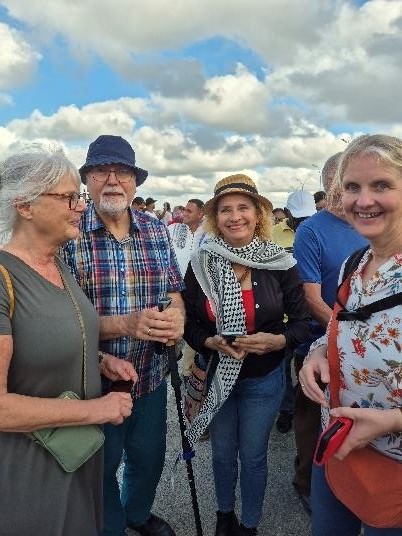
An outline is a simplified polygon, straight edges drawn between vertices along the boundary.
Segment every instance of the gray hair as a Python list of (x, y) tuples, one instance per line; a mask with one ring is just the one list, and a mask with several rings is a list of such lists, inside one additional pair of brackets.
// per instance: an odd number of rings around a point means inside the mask
[(80, 182), (78, 171), (75, 166), (69, 161), (61, 148), (47, 149), (40, 147), (36, 147), (24, 152), (18, 153), (9, 157), (0, 164), (0, 231), (1, 243), (13, 231), (17, 216), (16, 205), (33, 202), (37, 198), (57, 185), (64, 176), (69, 176), (76, 179), (78, 186)]
[(331, 187), (331, 184), (339, 165), (343, 152), (339, 152), (329, 157), (325, 163), (322, 169), (321, 173), (323, 188), (326, 193), (328, 193)]
[(344, 174), (347, 167), (351, 160), (356, 157), (362, 155), (373, 155), (386, 165), (394, 167), (402, 174), (402, 140), (396, 137), (379, 134), (373, 135), (362, 135), (353, 140), (348, 146), (342, 155), (342, 158), (337, 171), (337, 180), (342, 183)]

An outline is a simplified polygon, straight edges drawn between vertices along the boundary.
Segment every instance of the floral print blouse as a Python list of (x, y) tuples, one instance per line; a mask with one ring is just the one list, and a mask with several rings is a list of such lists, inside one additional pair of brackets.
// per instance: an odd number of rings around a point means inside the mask
[[(351, 406), (355, 401), (361, 408), (388, 409), (402, 406), (402, 304), (373, 314), (369, 319), (364, 321), (359, 320), (339, 322), (338, 336), (337, 338), (341, 371), (340, 399), (342, 406)], [(370, 280), (363, 285), (361, 274), (372, 253), (369, 249), (363, 257), (351, 279), (350, 292), (346, 306), (347, 310), (353, 310), (392, 295), (402, 292), (402, 254), (396, 254), (380, 267)], [(402, 432), (381, 436), (372, 442), (372, 446), (389, 456), (402, 462)], [(310, 349), (310, 353), (316, 348), (327, 343), (327, 334), (314, 342)], [(329, 424), (329, 408), (322, 408), (322, 423), (324, 427)], [(329, 389), (327, 388), (326, 395), (329, 400)]]

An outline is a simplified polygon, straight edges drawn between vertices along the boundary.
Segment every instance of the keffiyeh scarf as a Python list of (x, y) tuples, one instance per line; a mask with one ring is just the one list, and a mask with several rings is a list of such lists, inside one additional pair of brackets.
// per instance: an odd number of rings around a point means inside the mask
[[(294, 258), (282, 248), (269, 241), (262, 241), (256, 237), (246, 246), (238, 248), (231, 247), (222, 238), (214, 237), (203, 243), (197, 251), (192, 256), (191, 263), (194, 273), (216, 316), (216, 323), (217, 333), (232, 332), (246, 334), (245, 314), (242, 297), (241, 287), (232, 267), (233, 263), (258, 269), (271, 270), (287, 270), (296, 264)], [(219, 362), (206, 398), (198, 415), (187, 429), (187, 434), (190, 444), (194, 445), (228, 397), (234, 386), (243, 363), (219, 351)]]

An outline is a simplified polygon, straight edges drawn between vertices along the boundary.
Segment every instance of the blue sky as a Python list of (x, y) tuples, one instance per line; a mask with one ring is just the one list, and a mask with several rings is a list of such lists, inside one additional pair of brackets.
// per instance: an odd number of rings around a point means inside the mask
[(313, 193), (319, 187), (317, 170), (329, 156), (343, 148), (346, 140), (366, 131), (378, 131), (402, 135), (402, 111), (393, 104), (399, 100), (400, 72), (402, 61), (402, 1), (284, 0), (215, 1), (177, 0), (173, 11), (165, 0), (148, 0), (147, 5), (130, 0), (87, 0), (82, 3), (60, 0), (50, 3), (45, 0), (0, 0), (0, 35), (3, 45), (0, 54), (0, 156), (38, 140), (62, 145), (71, 159), (79, 166), (83, 162), (88, 144), (99, 134), (110, 133), (123, 135), (135, 146), (140, 166), (148, 168), (151, 174), (139, 193), (177, 204), (196, 196), (207, 200), (218, 178), (237, 172), (249, 173), (277, 207), (284, 204), (288, 194), (302, 183)]

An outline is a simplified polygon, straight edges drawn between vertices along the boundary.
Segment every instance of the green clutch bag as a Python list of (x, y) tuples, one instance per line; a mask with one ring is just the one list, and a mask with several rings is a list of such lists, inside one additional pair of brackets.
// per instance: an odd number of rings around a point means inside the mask
[[(104, 442), (104, 435), (99, 425), (87, 425), (83, 426), (73, 426), (67, 427), (47, 428), (34, 431), (30, 435), (32, 439), (48, 451), (56, 460), (65, 472), (74, 472), (95, 454), (102, 446)], [(60, 394), (58, 398), (77, 399), (81, 399), (78, 395), (71, 391), (67, 391)]]

